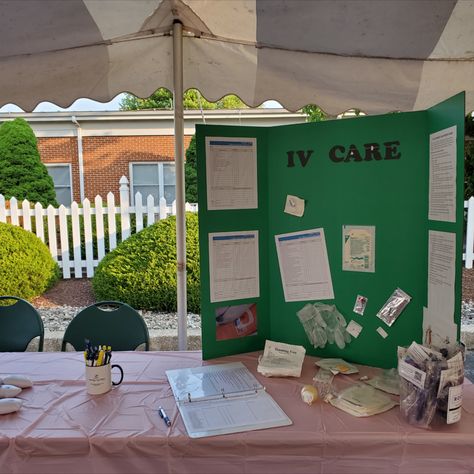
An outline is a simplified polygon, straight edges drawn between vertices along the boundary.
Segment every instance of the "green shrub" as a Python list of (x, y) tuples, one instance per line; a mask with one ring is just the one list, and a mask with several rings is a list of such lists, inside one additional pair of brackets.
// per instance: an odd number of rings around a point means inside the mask
[(20, 202), (26, 199), (34, 203), (39, 202), (45, 207), (50, 204), (57, 207), (56, 195), (53, 180), (49, 175), (45, 166), (41, 161), (37, 145), (37, 140), (32, 129), (24, 119), (18, 118), (12, 121), (5, 121), (0, 128), (0, 193), (7, 199), (14, 197)]
[(43, 293), (59, 279), (59, 267), (52, 257), (46, 245), (32, 233), (21, 228), (10, 224), (0, 223), (0, 294), (17, 296), (28, 300)]
[[(92, 281), (93, 289), (97, 300), (118, 300), (126, 303), (137, 309), (165, 311), (176, 311), (176, 220), (173, 215), (139, 232), (123, 242), (100, 262)], [(187, 237), (186, 242), (187, 264), (187, 285), (188, 311), (198, 313), (200, 309), (199, 252), (198, 237), (198, 221), (197, 214), (187, 213), (186, 217)]]

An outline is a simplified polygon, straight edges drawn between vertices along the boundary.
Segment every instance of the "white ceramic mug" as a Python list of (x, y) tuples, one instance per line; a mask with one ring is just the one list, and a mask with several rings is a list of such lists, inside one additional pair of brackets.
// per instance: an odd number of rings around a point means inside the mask
[[(92, 395), (102, 394), (108, 392), (115, 385), (119, 385), (123, 379), (123, 370), (120, 365), (114, 364), (115, 365), (106, 364), (106, 365), (95, 367), (86, 366), (86, 380), (87, 392)], [(120, 372), (120, 380), (117, 382), (112, 381), (112, 377), (111, 370), (116, 367)]]

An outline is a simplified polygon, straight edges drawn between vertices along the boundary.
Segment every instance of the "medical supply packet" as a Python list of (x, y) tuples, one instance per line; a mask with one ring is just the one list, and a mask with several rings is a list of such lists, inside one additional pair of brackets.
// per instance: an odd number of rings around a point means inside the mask
[(384, 305), (376, 315), (390, 327), (394, 323), (401, 313), (411, 300), (411, 296), (410, 296), (399, 288), (396, 289), (389, 298)]
[(394, 395), (399, 395), (400, 391), (400, 379), (396, 369), (389, 369), (382, 372), (382, 374), (376, 376), (365, 382), (375, 388)]
[(314, 363), (318, 366), (324, 369), (328, 370), (335, 375), (342, 373), (346, 375), (357, 373), (359, 372), (358, 368), (342, 359), (336, 358), (329, 358), (325, 359), (322, 359)]
[(398, 404), (387, 395), (376, 389), (363, 383), (358, 383), (328, 397), (326, 399), (330, 404), (356, 417), (363, 417), (375, 415), (389, 410)]
[(281, 377), (285, 376), (300, 377), (306, 349), (301, 346), (294, 345), (267, 340), (265, 346), (263, 355), (259, 357), (257, 371), (266, 377), (270, 377), (274, 376)]

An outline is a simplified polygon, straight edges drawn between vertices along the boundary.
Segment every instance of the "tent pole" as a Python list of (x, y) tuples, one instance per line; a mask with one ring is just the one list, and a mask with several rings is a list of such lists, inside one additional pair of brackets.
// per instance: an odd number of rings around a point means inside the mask
[(178, 327), (178, 350), (187, 350), (187, 304), (186, 297), (187, 293), (186, 288), (186, 233), (185, 210), (184, 173), (184, 126), (183, 103), (183, 57), (182, 24), (176, 20), (173, 25), (173, 85), (174, 107), (175, 148), (176, 188), (176, 239), (177, 261), (177, 305)]

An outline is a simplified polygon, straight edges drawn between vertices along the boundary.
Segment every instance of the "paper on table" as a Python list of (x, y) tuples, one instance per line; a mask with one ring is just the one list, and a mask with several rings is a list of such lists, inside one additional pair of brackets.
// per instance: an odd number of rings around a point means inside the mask
[(304, 347), (267, 340), (265, 344), (264, 353), (259, 359), (257, 371), (267, 377), (274, 376), (287, 376), (300, 377), (306, 349)]
[(290, 420), (260, 383), (241, 362), (237, 362), (166, 371), (167, 376), (180, 412), (189, 435), (192, 438), (267, 428), (293, 424)]
[(258, 207), (257, 179), (257, 151), (256, 138), (220, 137), (206, 137), (206, 174), (208, 210), (239, 209), (254, 209)]
[(284, 295), (286, 302), (295, 301), (330, 299), (334, 298), (332, 282), (323, 228), (318, 228), (305, 231), (276, 235), (275, 239)]
[(234, 232), (209, 233), (209, 261), (210, 283), (210, 302), (217, 302), (238, 299), (259, 297), (259, 268), (258, 231), (238, 231)]
[(453, 126), (448, 128), (444, 129), (430, 135), (430, 166), (429, 189), (429, 219), (448, 222), (456, 222), (456, 139), (457, 127)]

